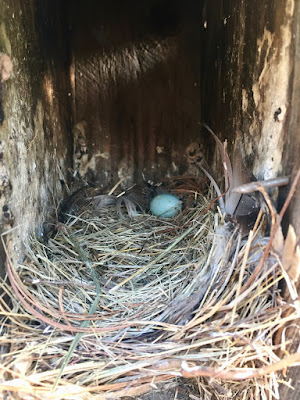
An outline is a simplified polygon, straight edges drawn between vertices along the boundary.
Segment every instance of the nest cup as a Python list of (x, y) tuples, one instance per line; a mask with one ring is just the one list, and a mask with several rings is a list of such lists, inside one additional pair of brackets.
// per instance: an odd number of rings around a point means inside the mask
[[(67, 221), (58, 225), (56, 232), (46, 242), (35, 237), (31, 238), (24, 263), (17, 265), (9, 264), (9, 276), (13, 283), (14, 293), (5, 283), (4, 287), (14, 303), (9, 313), (14, 316), (14, 324), (4, 330), (12, 345), (4, 361), (5, 368), (14, 370), (19, 375), (9, 383), (20, 386), (19, 395), (24, 395), (24, 386), (34, 388), (40, 398), (48, 398), (50, 392), (62, 398), (85, 398), (99, 398), (110, 399), (137, 395), (148, 391), (161, 382), (174, 382), (183, 377), (193, 377), (193, 385), (185, 387), (184, 395), (202, 395), (207, 392), (227, 398), (237, 395), (249, 400), (256, 393), (266, 394), (266, 390), (278, 391), (278, 384), (274, 374), (278, 364), (279, 334), (286, 321), (292, 323), (297, 317), (297, 309), (285, 316), (286, 306), (279, 291), (279, 282), (285, 280), (292, 291), (293, 286), (275, 254), (267, 255), (262, 266), (259, 261), (264, 257), (269, 238), (264, 237), (260, 220), (249, 235), (244, 235), (231, 223), (226, 223), (220, 214), (211, 210), (213, 196), (211, 188), (206, 197), (190, 188), (187, 182), (181, 198), (185, 208), (173, 218), (160, 218), (147, 213), (140, 213), (131, 218), (124, 208), (122, 219), (115, 204), (108, 204), (95, 211), (95, 199), (85, 201), (74, 214), (67, 214)], [(21, 303), (17, 300), (20, 294), (24, 298)], [(250, 280), (253, 274), (257, 275), (255, 280)], [(17, 335), (21, 328), (22, 335)]]

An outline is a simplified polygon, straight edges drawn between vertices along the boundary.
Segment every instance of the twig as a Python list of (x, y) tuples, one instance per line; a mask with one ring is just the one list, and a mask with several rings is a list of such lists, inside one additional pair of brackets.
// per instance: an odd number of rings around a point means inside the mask
[(283, 216), (285, 213), (289, 205), (296, 190), (297, 185), (300, 177), (300, 169), (299, 169), (294, 180), (292, 184), (289, 192), (285, 202), (279, 214), (280, 218), (283, 218)]
[(250, 183), (244, 184), (235, 188), (232, 189), (232, 192), (236, 193), (247, 194), (252, 193), (256, 191), (261, 187), (267, 188), (271, 188), (280, 186), (284, 186), (288, 185), (289, 181), (289, 177), (279, 177), (277, 178), (260, 181), (254, 181)]
[[(284, 204), (279, 214), (279, 218), (275, 218), (275, 221), (272, 227), (270, 238), (266, 246), (265, 250), (261, 259), (259, 263), (251, 275), (251, 276), (244, 286), (242, 291), (245, 291), (254, 281), (260, 272), (268, 255), (273, 241), (278, 227), (283, 217), (283, 216), (287, 209), (295, 192), (300, 175), (300, 169), (296, 175)], [(267, 192), (260, 190), (262, 193), (263, 194)], [(271, 206), (270, 212), (273, 211)]]

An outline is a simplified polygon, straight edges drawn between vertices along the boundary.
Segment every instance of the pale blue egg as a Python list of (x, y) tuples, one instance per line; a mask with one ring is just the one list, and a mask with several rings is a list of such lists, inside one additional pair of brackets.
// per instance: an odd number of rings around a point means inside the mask
[(153, 215), (166, 218), (170, 218), (175, 216), (182, 208), (182, 203), (177, 197), (170, 194), (159, 194), (153, 198), (150, 204), (150, 210)]

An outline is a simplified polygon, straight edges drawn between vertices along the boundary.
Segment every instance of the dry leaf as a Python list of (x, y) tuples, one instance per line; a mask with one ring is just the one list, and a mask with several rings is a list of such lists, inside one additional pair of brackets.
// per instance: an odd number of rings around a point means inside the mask
[(282, 258), (282, 263), (284, 268), (288, 274), (291, 279), (295, 282), (297, 282), (299, 278), (300, 274), (300, 249), (298, 244), (297, 246), (297, 238), (293, 226), (289, 225), (287, 236), (285, 240), (283, 249)]
[[(275, 252), (282, 257), (284, 248), (284, 238), (281, 225), (278, 222), (278, 226), (276, 230), (275, 235), (272, 242), (272, 247)], [(278, 218), (278, 215), (277, 216)]]

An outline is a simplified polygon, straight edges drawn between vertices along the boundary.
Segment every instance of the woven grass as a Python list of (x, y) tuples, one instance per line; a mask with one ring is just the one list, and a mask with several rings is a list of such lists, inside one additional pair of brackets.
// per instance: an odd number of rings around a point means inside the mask
[[(288, 354), (286, 350), (289, 343), (286, 339), (289, 328), (295, 327), (300, 314), (295, 286), (285, 270), (280, 258), (270, 247), (270, 238), (264, 236), (263, 224), (264, 216), (260, 213), (253, 230), (243, 236), (233, 224), (225, 223), (220, 213), (211, 211), (209, 199), (195, 192), (193, 204), (173, 219), (164, 219), (145, 214), (130, 218), (126, 214), (122, 220), (114, 206), (104, 207), (96, 217), (91, 206), (82, 208), (76, 215), (69, 215), (66, 224), (57, 224), (57, 233), (46, 242), (33, 236), (28, 243), (24, 263), (14, 264), (8, 256), (7, 271), (10, 282), (2, 281), (1, 312), (3, 316), (1, 330), (2, 359), (0, 389), (11, 399), (115, 399), (127, 396), (136, 396), (155, 388), (158, 383), (191, 378), (196, 382), (199, 399), (263, 399), (278, 398), (279, 372), (300, 361), (299, 354)], [(284, 281), (289, 291), (289, 301), (284, 301), (279, 288)], [(6, 293), (11, 300), (8, 306), (4, 300)]]

